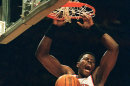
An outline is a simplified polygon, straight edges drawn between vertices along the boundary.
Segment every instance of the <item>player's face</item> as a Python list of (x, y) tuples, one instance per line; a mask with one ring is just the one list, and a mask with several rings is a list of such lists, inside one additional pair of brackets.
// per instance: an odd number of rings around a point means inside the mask
[(95, 67), (95, 57), (93, 57), (93, 56), (89, 54), (87, 54), (83, 55), (83, 56), (80, 61), (79, 61), (77, 65), (78, 68), (78, 72), (81, 77), (88, 77), (92, 72)]

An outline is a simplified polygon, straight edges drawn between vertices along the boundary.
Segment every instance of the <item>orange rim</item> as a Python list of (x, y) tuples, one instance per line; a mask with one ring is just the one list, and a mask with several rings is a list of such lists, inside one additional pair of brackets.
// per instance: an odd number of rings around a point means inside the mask
[[(96, 12), (94, 7), (88, 4), (83, 3), (79, 2), (75, 2), (69, 1), (64, 5), (61, 7), (80, 7), (85, 6), (93, 10), (93, 13), (89, 14), (92, 16), (95, 15), (95, 11)], [(51, 13), (46, 17), (48, 17), (55, 20), (64, 20), (64, 18), (57, 18), (55, 13)], [(73, 17), (72, 15), (71, 19), (77, 19), (77, 17)], [(78, 19), (83, 18), (79, 16)]]

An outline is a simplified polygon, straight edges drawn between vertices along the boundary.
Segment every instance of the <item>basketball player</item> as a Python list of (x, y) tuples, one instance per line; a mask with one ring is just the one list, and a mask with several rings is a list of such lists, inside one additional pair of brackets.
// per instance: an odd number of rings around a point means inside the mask
[[(105, 83), (109, 74), (112, 70), (117, 60), (118, 52), (118, 45), (113, 38), (106, 33), (105, 33), (101, 31), (97, 28), (96, 28), (94, 23), (93, 22), (92, 18), (89, 16), (83, 16), (83, 24), (79, 22), (77, 22), (79, 26), (80, 26), (85, 29), (91, 30), (100, 37), (101, 42), (102, 42), (107, 49), (105, 53), (103, 55), (100, 62), (99, 67), (98, 65), (95, 69), (95, 58), (93, 54), (89, 53), (85, 53), (81, 55), (81, 58), (78, 63), (77, 61), (78, 75), (73, 75), (79, 79), (81, 86), (104, 86)], [(51, 45), (53, 40), (52, 41), (51, 36), (45, 35), (41, 41), (39, 45), (37, 50), (36, 55), (38, 59), (45, 68), (52, 74), (57, 77), (58, 77), (64, 74), (75, 74), (74, 72), (69, 66), (63, 65), (53, 56), (49, 54)], [(66, 24), (64, 21), (58, 21), (54, 20), (54, 27), (58, 26), (59, 27), (60, 27)], [(62, 59), (64, 59), (63, 57)]]

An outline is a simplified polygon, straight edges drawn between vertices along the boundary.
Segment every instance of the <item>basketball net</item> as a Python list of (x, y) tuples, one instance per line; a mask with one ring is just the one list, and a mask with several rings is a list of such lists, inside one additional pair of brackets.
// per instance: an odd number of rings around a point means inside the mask
[(56, 20), (65, 20), (63, 21), (71, 23), (71, 19), (77, 19), (77, 20), (81, 18), (82, 18), (83, 15), (91, 15), (93, 18), (95, 15), (95, 8), (90, 5), (86, 4), (87, 3), (82, 3), (77, 0), (71, 0), (69, 1), (64, 5), (58, 9), (55, 10), (48, 15), (48, 17)]

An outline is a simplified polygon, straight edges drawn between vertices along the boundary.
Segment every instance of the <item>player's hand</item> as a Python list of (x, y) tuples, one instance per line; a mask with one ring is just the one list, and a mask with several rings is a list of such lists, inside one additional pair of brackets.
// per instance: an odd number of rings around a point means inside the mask
[(83, 22), (83, 24), (79, 22), (77, 22), (79, 26), (83, 27), (81, 28), (89, 29), (94, 23), (92, 17), (88, 15), (84, 15), (82, 16)]
[(66, 22), (63, 20), (53, 20), (53, 24), (57, 26), (63, 26)]

